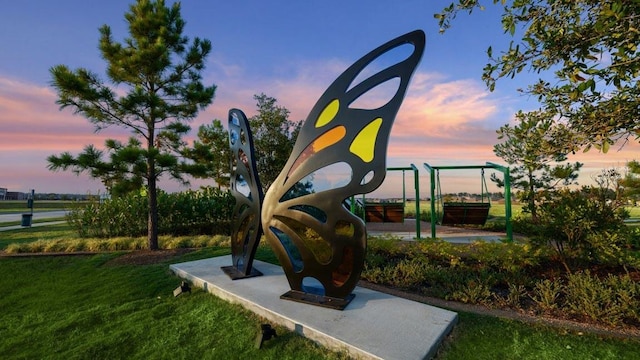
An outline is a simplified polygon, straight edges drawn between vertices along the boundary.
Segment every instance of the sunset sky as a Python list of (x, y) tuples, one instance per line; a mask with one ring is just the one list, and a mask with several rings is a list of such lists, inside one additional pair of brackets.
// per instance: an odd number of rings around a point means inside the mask
[[(393, 127), (388, 147), (388, 166), (400, 167), (415, 164), (421, 172), (421, 196), (427, 195), (429, 186), (423, 164), (440, 165), (483, 164), (488, 161), (504, 163), (493, 154), (497, 128), (512, 121), (515, 111), (538, 109), (536, 101), (521, 95), (516, 89), (525, 87), (536, 77), (526, 73), (517, 78), (500, 80), (494, 92), (489, 92), (480, 79), (486, 60), (486, 49), (491, 44), (495, 52), (506, 47), (511, 39), (501, 31), (498, 8), (487, 4), (487, 11), (457, 17), (453, 28), (441, 35), (433, 15), (452, 1), (415, 0), (390, 2), (381, 0), (269, 1), (207, 1), (185, 0), (182, 4), (182, 16), (186, 20), (185, 35), (209, 39), (213, 46), (204, 74), (204, 83), (218, 85), (214, 102), (191, 123), (193, 131), (187, 140), (192, 141), (200, 125), (219, 119), (226, 123), (228, 109), (241, 108), (249, 117), (256, 113), (254, 94), (264, 93), (291, 111), (290, 120), (302, 120), (332, 81), (357, 59), (388, 40), (415, 29), (423, 29), (427, 35), (425, 53), (413, 79)], [(90, 143), (102, 148), (106, 138), (127, 139), (129, 132), (112, 127), (96, 134), (90, 122), (68, 109), (59, 111), (49, 71), (52, 66), (63, 64), (73, 69), (80, 67), (88, 68), (106, 80), (105, 63), (98, 50), (99, 27), (106, 23), (111, 27), (116, 40), (121, 42), (128, 34), (124, 16), (131, 1), (117, 0), (105, 1), (68, 0), (52, 1), (23, 0), (4, 3), (0, 16), (0, 187), (26, 192), (33, 188), (40, 193), (96, 193), (105, 190), (99, 181), (67, 172), (52, 172), (47, 169), (47, 156), (68, 151), (75, 155)], [(569, 159), (584, 162), (580, 183), (585, 184), (603, 168), (623, 168), (625, 163), (636, 158), (639, 145), (631, 144), (621, 149), (614, 147), (606, 155), (593, 150)], [(480, 184), (477, 170), (442, 173), (443, 192), (478, 191)], [(400, 173), (390, 173), (380, 190), (382, 196), (401, 196)], [(176, 183), (167, 180), (160, 183), (162, 188), (169, 191), (185, 190)], [(192, 188), (213, 183), (207, 181), (193, 181)], [(413, 182), (408, 177), (408, 191), (412, 192)]]

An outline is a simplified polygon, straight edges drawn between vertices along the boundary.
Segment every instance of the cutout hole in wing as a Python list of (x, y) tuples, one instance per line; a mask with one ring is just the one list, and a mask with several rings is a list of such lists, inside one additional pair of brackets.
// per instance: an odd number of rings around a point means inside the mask
[(327, 217), (326, 213), (317, 207), (309, 205), (295, 205), (291, 207), (290, 208), (290, 209), (300, 211), (305, 213), (311, 216), (317, 220), (322, 223), (326, 223), (327, 219)]
[(302, 287), (304, 292), (320, 296), (324, 296), (325, 294), (325, 289), (321, 282), (317, 279), (313, 277), (304, 277), (302, 281)]
[(245, 132), (244, 129), (241, 129), (240, 136), (240, 140), (243, 145), (246, 145), (247, 143), (247, 137)]
[(234, 247), (235, 246), (239, 248), (244, 244), (244, 239), (247, 235), (247, 232), (246, 232), (249, 228), (249, 219), (247, 216), (242, 222), (238, 228), (238, 232), (235, 233), (235, 237), (232, 239), (234, 243)]
[(229, 139), (232, 146), (235, 145), (239, 137), (238, 133), (235, 129), (231, 129), (230, 131), (230, 135)]
[(362, 178), (360, 184), (363, 185), (367, 185), (369, 182), (373, 180), (375, 174), (373, 170), (371, 170)]
[(289, 170), (288, 175), (289, 176), (301, 165), (307, 161), (317, 153), (339, 142), (346, 134), (346, 127), (341, 125), (333, 128), (321, 134), (302, 151)]
[(233, 240), (238, 248), (244, 248), (246, 243), (248, 240), (252, 226), (252, 223), (255, 216), (256, 215), (252, 214), (243, 219), (241, 223), (238, 228), (235, 239)]
[(349, 104), (349, 108), (356, 109), (378, 109), (386, 105), (397, 93), (401, 83), (399, 77), (395, 77), (379, 84), (362, 94)]
[(240, 126), (240, 122), (237, 114), (232, 112), (231, 117), (232, 123), (236, 126)]
[(345, 162), (339, 162), (324, 167), (315, 171), (301, 179), (284, 194), (280, 200), (282, 202), (307, 195), (312, 193), (316, 193), (331, 189), (335, 189), (340, 188), (346, 185), (351, 181), (352, 175), (352, 168)]
[(348, 91), (367, 79), (376, 74), (409, 58), (415, 50), (415, 45), (408, 43), (404, 43), (388, 50), (373, 60), (361, 70), (350, 85)]
[(251, 239), (251, 235), (255, 232), (255, 225), (254, 221), (255, 217), (255, 214), (250, 214), (247, 218), (246, 224), (242, 230), (244, 234), (243, 245), (243, 249), (246, 250), (246, 247)]
[(335, 230), (336, 236), (341, 237), (353, 238), (355, 233), (355, 228), (353, 224), (349, 222), (342, 220), (336, 222)]
[(234, 174), (236, 172), (237, 164), (237, 158), (235, 156), (231, 156), (231, 169)]
[(286, 217), (277, 216), (278, 219), (297, 234), (303, 244), (305, 249), (313, 255), (317, 263), (325, 265), (331, 261), (333, 254), (331, 244), (313, 229), (306, 225), (293, 219)]
[(236, 175), (235, 184), (235, 190), (237, 191), (246, 197), (250, 199), (251, 199), (251, 190), (249, 185), (245, 178), (242, 175), (238, 174)]
[(298, 249), (290, 237), (284, 232), (280, 230), (272, 226), (269, 228), (276, 237), (280, 242), (288, 257), (293, 268), (294, 272), (298, 273), (304, 269), (304, 263), (302, 257)]
[(245, 167), (248, 171), (249, 167), (249, 161), (248, 157), (245, 152), (241, 149), (239, 149), (238, 152), (237, 157)]
[(337, 287), (341, 287), (349, 278), (353, 270), (354, 266), (354, 250), (352, 246), (346, 246), (343, 248), (342, 261), (340, 264), (332, 273), (332, 280), (333, 284)]

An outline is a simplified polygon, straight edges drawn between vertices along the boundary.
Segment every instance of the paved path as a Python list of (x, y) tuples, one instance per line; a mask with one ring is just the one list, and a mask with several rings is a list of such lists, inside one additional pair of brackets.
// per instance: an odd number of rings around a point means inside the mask
[[(65, 216), (68, 211), (62, 210), (57, 211), (45, 211), (39, 212), (37, 211), (33, 213), (32, 220), (37, 220), (53, 218), (60, 218)], [(0, 214), (0, 223), (7, 222), (17, 221), (21, 221), (22, 214), (28, 214), (31, 212), (27, 210), (21, 213), (4, 214)]]
[[(480, 230), (468, 229), (457, 227), (444, 226), (436, 225), (436, 237), (442, 240), (453, 243), (471, 243), (478, 240), (490, 242), (500, 242), (507, 238), (506, 233), (502, 232), (495, 232)], [(370, 236), (379, 236), (390, 235), (406, 241), (416, 240), (416, 224), (415, 219), (405, 219), (404, 223), (378, 223), (370, 222), (366, 224), (367, 228), (367, 234)], [(431, 232), (430, 223), (422, 221), (420, 227), (421, 239), (431, 239)]]
[[(65, 221), (58, 221), (42, 222), (34, 223), (35, 220), (54, 219), (64, 217), (68, 211), (60, 210), (58, 211), (54, 211), (34, 212), (32, 219), (32, 227), (51, 225), (62, 223)], [(9, 222), (21, 221), (23, 213), (14, 213), (10, 214), (0, 214), (0, 223)], [(15, 225), (11, 226), (0, 227), (0, 231), (15, 230), (25, 228), (20, 225)], [(24, 214), (28, 214), (31, 212), (25, 211)]]

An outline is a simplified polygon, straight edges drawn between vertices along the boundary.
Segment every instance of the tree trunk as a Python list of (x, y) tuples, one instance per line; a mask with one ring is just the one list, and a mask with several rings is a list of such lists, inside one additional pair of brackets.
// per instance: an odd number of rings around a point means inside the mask
[(534, 185), (534, 177), (532, 172), (530, 171), (528, 175), (530, 199), (529, 197), (529, 205), (531, 213), (532, 221), (535, 223), (537, 223), (538, 218), (536, 205), (535, 201), (536, 193), (536, 189)]
[(147, 178), (148, 190), (147, 194), (148, 200), (148, 244), (150, 250), (159, 250), (158, 239), (158, 218), (157, 195), (157, 176), (155, 166), (154, 143), (153, 145), (154, 137), (154, 130), (153, 126), (149, 126), (149, 139), (148, 148), (149, 154), (147, 158)]
[[(150, 250), (159, 250), (158, 239), (158, 218), (157, 197), (156, 180), (155, 176), (148, 179), (148, 204), (149, 208), (148, 215), (148, 242)], [(149, 172), (155, 172), (154, 170)]]

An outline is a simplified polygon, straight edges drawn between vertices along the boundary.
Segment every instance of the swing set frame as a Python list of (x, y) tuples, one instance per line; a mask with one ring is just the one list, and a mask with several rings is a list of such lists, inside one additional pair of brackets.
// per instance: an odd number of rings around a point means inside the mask
[[(484, 169), (493, 169), (502, 172), (504, 177), (505, 199), (505, 216), (507, 241), (513, 241), (513, 233), (511, 219), (512, 215), (511, 198), (511, 189), (509, 168), (495, 163), (488, 162), (484, 165), (469, 165), (447, 166), (432, 166), (426, 163), (423, 164), (425, 168), (430, 174), (430, 184), (431, 222), (431, 232), (432, 238), (436, 239), (436, 224), (438, 220), (436, 210), (436, 201), (441, 200), (436, 198), (436, 188), (441, 198), (439, 172), (441, 170), (455, 170), (480, 169), (482, 174), (481, 196), (485, 196), (482, 192), (486, 190), (486, 182), (484, 178)], [(490, 203), (461, 203), (457, 206), (465, 218), (472, 212), (479, 213), (485, 219), (470, 219), (468, 223), (483, 224), (486, 219)], [(442, 207), (444, 212), (444, 203)]]
[[(419, 217), (420, 215), (420, 204), (419, 175), (419, 171), (416, 165), (411, 164), (407, 167), (389, 167), (385, 169), (388, 171), (401, 171), (403, 183), (402, 190), (402, 207), (405, 208), (407, 200), (406, 175), (409, 171), (413, 173), (416, 204), (416, 239), (421, 240), (421, 229)], [(361, 203), (363, 210), (362, 217), (366, 224), (366, 209), (365, 194), (362, 194), (362, 199)], [(355, 197), (352, 197), (350, 211), (356, 214)]]

